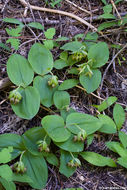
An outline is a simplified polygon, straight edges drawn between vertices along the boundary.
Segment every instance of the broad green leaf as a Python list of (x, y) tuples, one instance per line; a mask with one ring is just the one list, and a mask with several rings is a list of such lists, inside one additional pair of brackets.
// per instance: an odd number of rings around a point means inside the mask
[(99, 105), (92, 105), (97, 108), (99, 112), (101, 112), (108, 108), (109, 107), (117, 101), (117, 98), (114, 96), (110, 96), (112, 97), (109, 97), (105, 100)]
[(115, 4), (119, 4), (117, 3), (124, 1), (122, 0), (116, 0), (115, 3)]
[(68, 74), (72, 74), (77, 75), (79, 74), (79, 72), (77, 68), (78, 67), (72, 67), (72, 68), (68, 70)]
[(108, 45), (104, 42), (100, 42), (96, 44), (92, 46), (91, 46), (88, 52), (88, 60), (92, 60), (93, 62), (92, 68), (96, 68), (101, 67), (106, 64), (109, 58), (109, 52)]
[(0, 135), (0, 150), (4, 149), (2, 148), (7, 148), (11, 146), (12, 148), (13, 146), (13, 152), (11, 152), (11, 160), (12, 160), (18, 156), (19, 156), (22, 150), (24, 150), (24, 146), (22, 144), (21, 136), (20, 136), (16, 134), (11, 134), (12, 133), (8, 134), (4, 134)]
[(0, 48), (2, 48), (10, 52), (11, 50), (7, 45), (1, 42), (0, 43)]
[(63, 142), (56, 142), (58, 143), (55, 142), (56, 145), (62, 149), (70, 152), (82, 152), (84, 148), (84, 143), (80, 141), (74, 142), (74, 135), (71, 135), (71, 136), (67, 141)]
[(117, 25), (119, 23), (116, 21), (111, 21), (109, 22), (105, 22), (99, 25), (98, 30), (98, 32), (103, 30)]
[(47, 107), (50, 107), (53, 103), (53, 95), (54, 93), (57, 89), (57, 87), (53, 88), (50, 86), (48, 84), (49, 79), (53, 76), (50, 75), (46, 75), (42, 77), (40, 76), (38, 76), (34, 78), (33, 85), (39, 92), (40, 96), (41, 104)]
[(94, 134), (90, 134), (92, 135), (88, 135), (87, 138), (87, 147), (89, 147), (92, 143), (94, 138)]
[(88, 151), (84, 152), (80, 153), (80, 154), (83, 158), (84, 159), (91, 164), (95, 165), (96, 166), (104, 167), (105, 166), (116, 167), (116, 165), (114, 161), (110, 158), (109, 157), (105, 157), (99, 154), (94, 152), (89, 152)]
[(66, 121), (67, 116), (72, 113), (75, 113), (77, 111), (72, 108), (69, 108), (69, 110), (66, 109), (60, 110), (60, 113), (63, 119)]
[(76, 79), (70, 79), (63, 81), (63, 83), (59, 86), (58, 90), (66, 90), (74, 87), (80, 82)]
[(26, 87), (27, 86), (32, 82), (34, 75), (34, 73), (28, 61), (22, 56), (18, 54), (14, 54), (12, 55), (11, 55), (7, 62), (7, 72), (9, 77), (12, 82), (13, 83), (18, 86), (22, 86)]
[(22, 36), (21, 35), (21, 34), (23, 27), (24, 26), (20, 25), (16, 28), (11, 28), (13, 29), (6, 28), (6, 32), (7, 32), (9, 36), (16, 37)]
[(78, 41), (78, 40), (82, 40), (85, 36), (85, 34), (83, 33), (78, 33), (80, 34), (76, 34), (74, 37), (74, 39)]
[(106, 0), (100, 0), (106, 5), (107, 4)]
[(90, 48), (90, 47), (96, 43), (98, 38), (98, 34), (94, 32), (95, 33), (91, 32), (88, 32), (85, 37), (85, 44), (87, 48), (88, 52)]
[(73, 55), (69, 55), (71, 56), (68, 56), (67, 62), (68, 66), (72, 66), (80, 61), (77, 60), (74, 60), (73, 57)]
[(48, 28), (46, 32), (44, 32), (46, 38), (49, 39), (53, 39), (54, 36), (56, 32), (55, 28), (49, 28), (49, 30)]
[(126, 24), (127, 22), (127, 16), (123, 17), (122, 18), (122, 22), (121, 24), (121, 20), (118, 20), (118, 25), (121, 26), (122, 24), (122, 26)]
[(120, 157), (119, 159), (118, 157), (117, 163), (119, 164), (125, 168), (127, 168), (127, 157)]
[(54, 9), (55, 5), (59, 4), (57, 5), (60, 6), (60, 2), (63, 0), (54, 0), (56, 1), (51, 1), (50, 5), (51, 5)]
[(39, 43), (35, 43), (31, 48), (28, 55), (28, 59), (33, 69), (37, 74), (44, 75), (48, 73), (52, 70), (53, 66), (53, 57), (50, 51), (43, 45)]
[(52, 50), (54, 46), (54, 41), (52, 40), (46, 40), (44, 41), (43, 42), (44, 45), (47, 49)]
[(68, 52), (64, 51), (60, 53), (60, 59), (65, 60), (63, 61), (67, 61), (68, 57)]
[(65, 151), (61, 150), (60, 163), (60, 165), (59, 172), (64, 175), (68, 178), (73, 175), (73, 174), (76, 170), (76, 167), (72, 168), (72, 167), (67, 166), (68, 162), (72, 160), (73, 159), (70, 153)]
[(12, 172), (11, 168), (7, 165), (0, 165), (0, 176), (6, 180), (8, 181), (12, 181)]
[(53, 141), (58, 142), (63, 142), (70, 138), (71, 133), (66, 129), (63, 118), (57, 115), (48, 115), (50, 116), (46, 116), (42, 119), (41, 123), (43, 127), (47, 133), (48, 135)]
[(125, 114), (124, 110), (122, 106), (118, 104), (117, 103), (114, 107), (113, 112), (113, 117), (114, 119), (118, 130), (120, 130), (120, 129), (124, 123), (125, 121)]
[(66, 41), (70, 39), (68, 38), (63, 36), (58, 38), (55, 40), (59, 42), (60, 41)]
[(106, 19), (116, 19), (116, 18), (113, 14), (107, 13), (105, 13), (99, 16), (100, 20), (101, 18)]
[(123, 148), (123, 147), (120, 143), (112, 141), (113, 142), (107, 142), (106, 145), (108, 148), (114, 152), (115, 152), (121, 156), (122, 157), (127, 157), (127, 150)]
[(67, 116), (66, 123), (67, 128), (74, 134), (78, 134), (80, 132), (80, 128), (86, 131), (87, 135), (93, 134), (95, 132), (100, 129), (101, 125), (100, 121), (96, 118), (93, 116), (87, 114), (79, 113), (71, 113), (71, 114)]
[[(26, 148), (31, 154), (35, 155), (39, 155), (41, 153), (38, 151), (38, 147), (37, 142), (40, 140), (44, 140), (44, 138), (46, 135), (46, 133), (42, 127), (34, 127), (30, 129), (23, 134), (22, 139), (23, 137), (23, 142)], [(45, 139), (48, 145), (50, 144), (50, 138), (47, 136)]]
[(7, 148), (3, 148), (0, 152), (0, 164), (5, 163), (3, 164), (10, 162), (11, 160), (11, 152), (13, 152), (13, 147), (9, 147)]
[(26, 183), (32, 183), (32, 180), (31, 179), (26, 173), (22, 174), (17, 173), (13, 173), (12, 176), (12, 180), (17, 182)]
[(0, 178), (0, 182), (6, 190), (16, 190), (16, 186), (15, 185), (12, 181), (8, 181), (3, 178)]
[(32, 22), (28, 24), (28, 26), (34, 28), (42, 30), (44, 30), (44, 26), (41, 26), (43, 25), (37, 22)]
[(34, 117), (37, 113), (39, 109), (40, 105), (40, 96), (38, 91), (35, 87), (29, 86), (27, 88), (23, 89), (24, 88), (19, 88), (19, 92), (20, 92), (22, 96), (22, 100), (17, 104), (11, 104), (13, 110), (16, 114), (17, 115), (22, 118), (26, 119), (30, 119)]
[(98, 117), (102, 126), (98, 131), (104, 133), (110, 134), (115, 133), (117, 132), (115, 123), (114, 122), (110, 117), (106, 115), (101, 114), (99, 115), (98, 116)]
[(97, 41), (98, 37), (98, 34), (97, 33), (89, 32), (88, 32), (85, 37), (85, 40)]
[(87, 93), (90, 93), (94, 91), (99, 87), (101, 80), (101, 72), (98, 70), (92, 70), (93, 74), (92, 77), (87, 76), (83, 73), (84, 74), (81, 74), (79, 79), (82, 86), (86, 89)]
[[(0, 190), (5, 190), (4, 186), (2, 184), (0, 180)], [(2, 179), (2, 178), (1, 177), (1, 179)]]
[(47, 165), (44, 158), (42, 157), (44, 156), (34, 156), (28, 152), (25, 152), (23, 155), (22, 160), (26, 168), (27, 168), (26, 175), (30, 177), (32, 181), (28, 184), (33, 188), (42, 190), (40, 189), (43, 189), (46, 185), (48, 177), (48, 172)]
[(16, 24), (24, 26), (24, 24), (17, 19), (13, 18), (4, 18), (3, 21), (9, 23)]
[(54, 64), (54, 68), (58, 69), (59, 70), (65, 68), (63, 67), (67, 67), (70, 66), (66, 63), (68, 62), (62, 59), (59, 59), (55, 61)]
[(19, 39), (13, 38), (9, 38), (6, 42), (6, 43), (10, 43), (12, 48), (14, 48), (16, 50), (20, 49), (19, 48), (20, 43)]
[(122, 144), (125, 149), (127, 148), (127, 134), (125, 132), (121, 131), (119, 131), (119, 138)]
[(103, 7), (104, 14), (105, 13), (111, 13), (112, 11), (112, 6), (113, 5), (109, 4)]
[(58, 158), (54, 155), (56, 154), (51, 153), (48, 153), (46, 157), (46, 159), (48, 163), (53, 165), (57, 167), (58, 167), (59, 163)]
[(69, 107), (70, 101), (70, 96), (68, 92), (64, 91), (56, 91), (54, 94), (53, 99), (55, 106), (59, 109), (63, 109), (67, 107), (68, 105)]
[(72, 41), (74, 42), (69, 42), (62, 46), (60, 49), (68, 51), (70, 51), (74, 52), (79, 51), (82, 46), (83, 46), (82, 43), (81, 43), (77, 41)]

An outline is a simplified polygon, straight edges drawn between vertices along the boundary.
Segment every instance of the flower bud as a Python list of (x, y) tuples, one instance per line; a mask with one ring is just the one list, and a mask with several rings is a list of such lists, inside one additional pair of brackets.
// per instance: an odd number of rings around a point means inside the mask
[(44, 152), (46, 150), (48, 146), (46, 142), (47, 141), (43, 141), (42, 145), (43, 147)]
[(86, 57), (87, 53), (85, 51), (81, 52), (80, 51), (73, 53), (72, 58), (72, 60), (79, 61), (80, 61)]
[(78, 134), (74, 136), (73, 141), (74, 139), (74, 142), (80, 141), (84, 142), (87, 136), (87, 134), (85, 130), (81, 129), (81, 132), (80, 130)]
[(82, 132), (80, 131), (77, 136), (77, 140), (80, 141), (81, 141), (81, 138)]
[(75, 167), (74, 164), (74, 159), (70, 160), (67, 164), (67, 166), (72, 168)]
[(48, 146), (45, 150), (45, 152), (49, 153), (50, 151), (49, 147)]
[(43, 141), (41, 140), (37, 142), (38, 146), (38, 151), (40, 152), (45, 151), (46, 152), (50, 152), (50, 150), (46, 142), (47, 141)]
[(85, 130), (82, 130), (82, 135), (84, 141), (87, 137), (87, 134)]
[(78, 141), (77, 140), (77, 136), (75, 135), (73, 139), (74, 142)]
[(8, 98), (9, 98), (9, 99), (12, 104), (16, 104), (20, 102), (22, 98), (21, 94), (16, 90), (18, 89), (11, 91)]
[(55, 75), (54, 75), (49, 79), (48, 84), (48, 85), (52, 87), (53, 88), (57, 86), (58, 84), (58, 77)]
[(74, 166), (77, 167), (81, 166), (81, 163), (79, 159), (77, 158), (75, 158), (74, 162)]
[(23, 174), (24, 173), (26, 172), (26, 169), (23, 162), (21, 161), (17, 162), (13, 165), (13, 168), (14, 172)]

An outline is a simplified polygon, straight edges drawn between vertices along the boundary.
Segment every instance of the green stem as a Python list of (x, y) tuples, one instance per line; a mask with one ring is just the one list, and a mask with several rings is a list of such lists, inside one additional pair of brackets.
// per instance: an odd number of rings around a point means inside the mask
[(22, 159), (23, 154), (27, 151), (23, 151), (20, 156), (20, 161), (21, 163)]
[(44, 141), (46, 141), (47, 133), (44, 138)]
[(75, 160), (75, 158), (72, 153), (73, 152), (69, 152), (73, 159)]

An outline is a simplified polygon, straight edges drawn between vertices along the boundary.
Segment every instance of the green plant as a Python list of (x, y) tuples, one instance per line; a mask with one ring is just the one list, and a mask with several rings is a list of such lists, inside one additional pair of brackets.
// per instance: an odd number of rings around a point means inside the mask
[[(34, 43), (28, 53), (28, 59), (18, 54), (14, 54), (10, 56), (7, 62), (7, 72), (10, 79), (15, 86), (14, 90), (10, 92), (9, 97), (13, 111), (20, 117), (26, 119), (32, 119), (38, 112), (41, 104), (48, 108), (54, 105), (55, 107), (53, 112), (58, 114), (44, 116), (41, 121), (42, 127), (35, 127), (27, 131), (21, 136), (14, 134), (8, 134), (0, 135), (0, 149), (3, 155), (7, 153), (7, 163), (16, 158), (20, 157), (18, 162), (15, 163), (13, 167), (12, 175), (19, 176), (18, 180), (24, 180), (19, 177), (27, 176), (27, 182), (32, 188), (41, 189), (45, 187), (48, 176), (48, 171), (47, 162), (57, 167), (60, 173), (64, 174), (66, 177), (70, 177), (81, 164), (81, 158), (94, 165), (102, 167), (107, 166), (112, 167), (116, 167), (115, 161), (109, 157), (105, 157), (97, 153), (86, 151), (85, 146), (88, 147), (92, 142), (96, 132), (109, 134), (113, 134), (120, 130), (125, 120), (125, 114), (123, 108), (116, 103), (113, 109), (113, 119), (106, 115), (100, 114), (95, 117), (91, 115), (77, 112), (70, 107), (70, 95), (66, 90), (74, 87), (80, 82), (88, 94), (94, 91), (98, 88), (101, 81), (101, 71), (98, 69), (107, 63), (109, 56), (109, 52), (108, 45), (103, 42), (96, 43), (98, 36), (96, 33), (88, 33), (84, 41), (80, 41), (83, 36), (79, 35), (67, 42), (62, 46), (60, 46), (59, 41), (67, 41), (67, 38), (63, 37), (53, 40), (56, 31), (53, 27), (44, 32), (46, 38), (42, 43)], [(116, 102), (117, 98), (115, 97), (110, 97), (99, 105), (93, 105), (100, 113)], [(67, 76), (67, 80), (62, 81), (62, 84), (59, 85), (60, 79), (54, 73), (54, 69), (58, 71), (64, 68), (68, 72)], [(53, 55), (50, 50), (56, 46), (59, 47), (61, 52), (58, 59), (54, 61)], [(11, 178), (9, 182), (13, 185), (12, 189), (15, 189), (14, 183), (15, 179)], [(54, 143), (54, 149), (50, 148), (52, 147), (51, 143)], [(1, 180), (1, 184), (6, 188)], [(89, 43), (88, 39), (92, 39)], [(4, 180), (9, 181), (5, 177)], [(18, 174), (14, 174), (15, 171)]]
[[(10, 52), (11, 50), (7, 45), (1, 42), (0, 43), (0, 48), (1, 48)], [(1, 49), (0, 51), (1, 53)]]
[(119, 159), (118, 157), (116, 162), (120, 165), (126, 168), (127, 168), (127, 134), (125, 132), (121, 131), (119, 131), (119, 136), (120, 142), (110, 141), (112, 142), (107, 142), (106, 145), (109, 149), (116, 153), (120, 156)]
[[(23, 164), (20, 157), (20, 162), (17, 162), (14, 167), (15, 167), (17, 174), (13, 173), (12, 168), (8, 165), (6, 164), (9, 162), (13, 159), (13, 156), (12, 155), (14, 150), (12, 146), (8, 146), (8, 148), (2, 148), (2, 145), (0, 148), (1, 152), (0, 150), (0, 165), (1, 163), (0, 168), (0, 188), (3, 190), (3, 189), (10, 190), (10, 189), (12, 190), (16, 190), (16, 186), (14, 182), (15, 181), (19, 182), (28, 183), (32, 181), (26, 174), (21, 175), (20, 172), (21, 171), (23, 171), (24, 174), (24, 172)], [(18, 166), (18, 171), (17, 168), (17, 163), (21, 164), (19, 165)], [(15, 134), (14, 136), (12, 135), (15, 139), (16, 141)], [(4, 147), (4, 142), (2, 140), (3, 144), (2, 144)], [(4, 140), (5, 140), (7, 136), (6, 137), (4, 136), (5, 137)], [(10, 134), (9, 137), (10, 139)], [(1, 137), (3, 140), (2, 136)]]
[[(117, 17), (112, 14), (112, 5), (107, 3), (107, 1), (105, 0), (100, 0), (104, 3), (103, 12), (104, 10), (104, 14), (100, 15), (99, 18), (107, 19), (110, 21), (103, 22), (103, 23), (99, 25), (98, 29), (98, 33), (99, 32), (105, 29), (109, 28), (118, 27), (122, 27), (124, 31), (125, 31), (126, 31), (126, 27), (125, 26), (125, 30), (124, 30), (124, 26), (127, 22), (127, 17), (126, 15), (118, 19)], [(123, 0), (117, 0), (113, 3), (117, 4)], [(108, 19), (112, 19), (111, 21)]]
[[(87, 43), (85, 46), (85, 42), (80, 42), (76, 40), (67, 43), (59, 49), (63, 50), (60, 54), (60, 58), (54, 62), (52, 52), (51, 54), (50, 49), (53, 49), (55, 42), (64, 39), (59, 39), (53, 40), (53, 36), (55, 35), (55, 28), (51, 28), (44, 32), (46, 38), (47, 39), (43, 41), (44, 45), (40, 43), (35, 43), (31, 48), (28, 54), (28, 60), (24, 57), (18, 54), (14, 54), (9, 57), (7, 64), (7, 72), (10, 79), (14, 84), (18, 86), (14, 91), (10, 93), (9, 98), (11, 102), (12, 108), (18, 116), (26, 119), (30, 119), (36, 115), (40, 106), (40, 101), (43, 106), (50, 107), (54, 103), (57, 109), (62, 109), (70, 104), (69, 95), (67, 92), (63, 92), (63, 90), (66, 90), (75, 86), (80, 82), (82, 86), (86, 89), (87, 93), (90, 93), (97, 89), (101, 81), (101, 73), (98, 68), (104, 65), (107, 61), (109, 57), (109, 52), (107, 44), (103, 42), (97, 43)], [(58, 81), (58, 77), (52, 73), (53, 68), (58, 69), (62, 69), (66, 67), (69, 73), (77, 75), (75, 79), (65, 80), (59, 87)], [(39, 74), (34, 79), (34, 73)], [(21, 97), (16, 98), (17, 94)], [(63, 96), (63, 100), (59, 98)], [(33, 81), (33, 86), (30, 85)], [(42, 91), (45, 87), (45, 92)]]
[(111, 15), (112, 9), (112, 5), (110, 4), (106, 4), (103, 8), (104, 14), (100, 15), (99, 18), (108, 19), (116, 19), (116, 18), (112, 13)]
[(56, 5), (60, 6), (60, 2), (63, 0), (45, 0), (45, 2), (48, 6), (48, 4), (52, 6), (50, 7), (53, 7), (53, 9)]
[[(9, 36), (9, 38), (6, 42), (6, 43), (10, 43), (12, 48), (14, 48), (14, 50), (18, 50), (19, 48), (20, 42), (19, 37), (20, 39), (23, 28), (27, 27), (25, 26), (41, 30), (44, 30), (44, 28), (40, 23), (36, 22), (32, 22), (27, 25), (24, 25), (23, 23), (16, 19), (12, 18), (4, 18), (3, 21), (5, 21), (3, 22), (19, 25), (14, 28), (6, 28), (6, 31)], [(9, 49), (7, 48), (6, 48), (7, 50)], [(4, 48), (5, 50), (5, 45)]]
[[(59, 168), (60, 173), (64, 174), (65, 176), (70, 177), (81, 164), (81, 163), (78, 157), (80, 155), (86, 160), (94, 165), (98, 165), (98, 159), (101, 164), (98, 166), (103, 166), (107, 165), (111, 167), (116, 167), (115, 163), (112, 159), (104, 157), (98, 154), (90, 152), (83, 152), (84, 148), (84, 142), (89, 135), (92, 134), (100, 128), (102, 127), (98, 119), (86, 114), (76, 113), (72, 113), (67, 116), (66, 121), (66, 125), (64, 119), (60, 116), (56, 115), (52, 115), (46, 116), (42, 119), (42, 127), (35, 127), (27, 131), (21, 136), (14, 134), (4, 134), (0, 136), (0, 144), (1, 154), (3, 154), (3, 159), (5, 164), (5, 155), (6, 157), (6, 163), (20, 156), (18, 163), (17, 161), (11, 169), (18, 174), (14, 174), (17, 178), (20, 181), (24, 179), (27, 175), (26, 182), (33, 188), (38, 189), (42, 189), (46, 184), (48, 175), (48, 171), (46, 161), (51, 164)], [(51, 139), (56, 147), (54, 150), (50, 149)], [(12, 177), (11, 182), (16, 180)], [(13, 148), (5, 148), (10, 146), (13, 146)], [(79, 139), (78, 139), (74, 139), (76, 135)], [(58, 152), (59, 148), (60, 148), (59, 154), (55, 152)], [(60, 163), (58, 158), (60, 154)], [(83, 142), (81, 137), (84, 137)], [(10, 179), (5, 178), (6, 180), (11, 180)], [(94, 123), (95, 127), (91, 124)], [(90, 158), (89, 154), (92, 154)], [(81, 136), (82, 134), (86, 136)], [(88, 159), (86, 158), (88, 154)], [(80, 139), (79, 137), (79, 133), (80, 135)], [(11, 170), (12, 176), (13, 174)], [(86, 154), (86, 156), (83, 155)], [(22, 175), (19, 174), (22, 173)]]

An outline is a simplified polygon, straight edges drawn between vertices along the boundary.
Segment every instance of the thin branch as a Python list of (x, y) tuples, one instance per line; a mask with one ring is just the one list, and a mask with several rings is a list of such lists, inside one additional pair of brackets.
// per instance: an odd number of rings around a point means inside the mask
[[(100, 97), (93, 93), (90, 93), (91, 95), (103, 101), (107, 99), (105, 99)], [(82, 87), (78, 85), (76, 85), (76, 87), (82, 90), (86, 93), (86, 90)], [(119, 102), (115, 102), (118, 104), (122, 106), (127, 107), (127, 105)]]
[(115, 10), (117, 14), (119, 19), (121, 20), (121, 18), (120, 13), (119, 13), (113, 0), (110, 0), (112, 5)]
[(1, 80), (0, 81), (0, 90), (4, 90), (2, 89), (6, 88), (12, 84), (8, 77), (6, 78), (5, 78)]
[[(39, 10), (40, 11), (53, 13), (58, 14), (62, 14), (60, 15), (67, 16), (73, 18), (83, 24), (87, 26), (92, 29), (92, 30), (97, 31), (97, 28), (96, 28), (92, 25), (83, 19), (79, 17), (72, 13), (69, 13), (64, 11), (52, 9), (42, 7), (34, 6), (29, 4), (29, 7), (34, 10)], [(28, 7), (28, 5), (26, 1), (24, 0), (19, 0), (21, 4), (25, 7)]]
[(91, 15), (91, 12), (86, 10), (87, 9), (82, 9), (84, 8), (80, 7), (74, 3), (68, 0), (65, 0), (66, 2), (72, 5), (82, 11), (90, 15)]
[(101, 92), (104, 80), (108, 70), (113, 63), (114, 61), (121, 52), (126, 48), (127, 48), (127, 43), (122, 49), (117, 52), (115, 56), (114, 56), (109, 64), (105, 70), (104, 74), (103, 75), (101, 84), (100, 89), (100, 94)]

